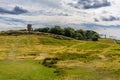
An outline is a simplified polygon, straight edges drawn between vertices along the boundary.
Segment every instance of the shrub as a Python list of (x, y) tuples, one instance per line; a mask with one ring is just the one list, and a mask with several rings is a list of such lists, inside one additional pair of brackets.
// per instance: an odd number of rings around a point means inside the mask
[(63, 29), (59, 26), (54, 26), (56, 27), (52, 27), (49, 32), (54, 34), (63, 35), (64, 33)]
[(34, 30), (34, 31), (43, 32), (49, 32), (50, 28), (46, 27), (44, 28), (39, 28)]
[(98, 41), (99, 35), (96, 33), (92, 35), (92, 41)]
[(54, 35), (53, 37), (57, 39), (66, 40), (73, 40), (73, 38), (60, 35)]
[(44, 66), (51, 67), (55, 67), (54, 64), (56, 64), (59, 59), (57, 58), (45, 58), (42, 63)]
[(73, 28), (67, 27), (68, 28), (64, 28), (64, 36), (71, 37), (73, 37), (75, 33), (75, 30)]

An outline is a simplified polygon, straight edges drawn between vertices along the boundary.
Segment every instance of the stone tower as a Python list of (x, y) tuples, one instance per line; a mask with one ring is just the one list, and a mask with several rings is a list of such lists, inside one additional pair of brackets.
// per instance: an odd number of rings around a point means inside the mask
[(33, 31), (32, 24), (27, 24), (27, 30), (30, 34), (31, 31)]

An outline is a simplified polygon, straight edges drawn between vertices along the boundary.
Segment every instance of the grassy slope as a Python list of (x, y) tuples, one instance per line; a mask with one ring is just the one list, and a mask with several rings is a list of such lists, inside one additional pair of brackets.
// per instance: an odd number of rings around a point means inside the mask
[[(43, 57), (52, 57), (56, 56), (62, 59), (56, 64), (59, 70), (64, 72), (59, 76), (59, 79), (62, 80), (97, 80), (95, 79), (102, 80), (119, 80), (120, 72), (120, 67), (119, 69), (120, 63), (120, 45), (118, 45), (113, 41), (115, 40), (107, 39), (101, 39), (97, 42), (88, 41), (70, 40), (60, 40), (49, 37), (32, 35), (23, 35), (19, 36), (0, 36), (0, 60), (1, 58), (0, 65), (0, 80), (28, 80), (29, 77), (29, 80), (50, 80), (50, 76), (52, 80), (57, 77), (55, 75), (55, 73), (53, 73), (54, 69), (48, 68), (45, 67), (37, 63), (35, 59), (37, 57), (41, 54), (47, 54), (47, 55)], [(19, 59), (21, 60), (22, 58), (22, 61), (19, 61)], [(25, 59), (30, 59), (30, 61), (28, 60)], [(8, 61), (8, 60), (12, 60), (13, 61)], [(32, 73), (33, 71), (34, 73), (34, 74)]]
[(11, 61), (5, 60), (7, 61), (0, 61), (0, 80), (54, 80), (54, 79), (56, 76), (56, 74), (54, 74), (55, 69), (45, 67), (39, 64), (38, 63), (37, 61), (29, 60)]

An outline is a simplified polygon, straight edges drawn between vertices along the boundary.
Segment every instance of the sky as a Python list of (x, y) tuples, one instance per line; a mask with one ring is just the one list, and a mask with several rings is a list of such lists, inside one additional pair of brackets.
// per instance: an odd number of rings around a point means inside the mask
[(118, 39), (120, 39), (120, 14), (120, 1), (118, 0), (0, 0), (0, 28), (1, 32), (2, 30), (21, 29), (25, 29), (27, 24), (31, 23), (32, 25), (33, 23), (33, 28), (50, 27), (51, 27), (55, 25), (59, 25), (63, 27), (71, 27), (77, 29), (87, 29), (96, 31), (100, 34), (102, 35), (106, 34), (107, 36), (108, 37)]

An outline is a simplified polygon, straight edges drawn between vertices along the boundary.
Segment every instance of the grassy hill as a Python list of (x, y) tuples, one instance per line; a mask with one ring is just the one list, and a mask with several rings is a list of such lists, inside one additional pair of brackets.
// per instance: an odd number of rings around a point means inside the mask
[[(120, 80), (120, 45), (115, 42), (114, 40), (110, 39), (99, 39), (99, 41), (95, 42), (91, 41), (71, 40), (63, 40), (52, 38), (51, 36), (45, 35), (36, 35), (33, 34), (29, 35), (17, 35), (10, 36), (6, 35), (4, 36), (0, 36), (0, 80)], [(42, 66), (42, 62), (47, 58), (58, 58), (57, 63), (53, 65), (55, 66), (50, 68), (43, 65)]]

